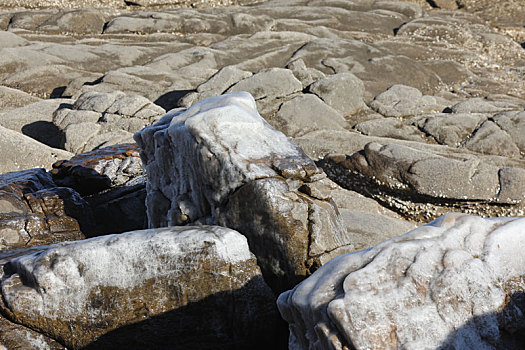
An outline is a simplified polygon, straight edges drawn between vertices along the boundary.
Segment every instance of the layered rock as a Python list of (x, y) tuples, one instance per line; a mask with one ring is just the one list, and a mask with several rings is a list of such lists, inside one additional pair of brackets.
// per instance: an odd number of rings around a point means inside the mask
[(70, 188), (57, 186), (52, 180), (50, 175), (43, 169), (35, 169), (17, 172), (0, 175), (0, 249), (7, 249), (25, 247), (58, 242), (68, 240), (76, 240), (86, 238), (81, 230), (81, 224), (84, 228), (90, 225), (91, 213), (86, 202), (77, 192)]
[(235, 229), (245, 235), (261, 266), (266, 279), (275, 290), (281, 290), (296, 283), (336, 254), (352, 247), (335, 206), (321, 180), (326, 176), (298, 147), (264, 121), (258, 114), (253, 97), (247, 93), (234, 93), (204, 100), (186, 110), (175, 110), (167, 114), (154, 126), (146, 128), (135, 135), (148, 176), (146, 203), (150, 228), (199, 222), (210, 224), (218, 223)]
[(524, 301), (524, 269), (520, 256), (525, 237), (525, 220), (517, 218), (504, 218), (486, 219), (460, 214), (448, 214), (418, 229), (364, 251), (335, 258), (291, 291), (281, 294), (277, 302), (282, 315), (289, 323), (291, 332), (289, 345), (291, 349), (331, 348), (380, 349), (434, 349), (438, 348), (519, 349), (523, 347)]
[(0, 284), (2, 297), (0, 309), (9, 319), (48, 335), (69, 348), (76, 349), (87, 346), (94, 348), (120, 347), (137, 349), (142, 348), (198, 348), (272, 346), (276, 313), (273, 294), (263, 281), (254, 256), (250, 253), (245, 237), (234, 231), (218, 227), (181, 227), (129, 232), (124, 234), (105, 236), (79, 242), (69, 242), (50, 246), (43, 250), (12, 258), (3, 265)]
[(93, 214), (93, 221), (91, 226), (83, 232), (89, 236), (121, 232), (147, 228), (146, 217), (145, 200), (146, 194), (142, 163), (139, 157), (139, 152), (136, 144), (119, 144), (79, 154), (68, 160), (60, 161), (54, 164), (50, 172), (56, 184), (76, 190), (86, 199)]
[(126, 96), (123, 92), (116, 91), (111, 93), (95, 92), (86, 92), (81, 94), (72, 106), (65, 106), (56, 110), (53, 116), (53, 122), (63, 133), (63, 147), (70, 152), (77, 153), (85, 152), (111, 145), (133, 141), (132, 134), (155, 122), (165, 113), (164, 109), (154, 104), (143, 96)]

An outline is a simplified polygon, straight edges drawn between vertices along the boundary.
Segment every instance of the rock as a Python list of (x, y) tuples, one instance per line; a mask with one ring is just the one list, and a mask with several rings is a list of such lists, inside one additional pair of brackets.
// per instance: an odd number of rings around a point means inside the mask
[(485, 154), (489, 154), (502, 155), (508, 157), (520, 157), (520, 150), (514, 143), (511, 137), (504, 131), (499, 128), (496, 123), (490, 121), (486, 121), (477, 129), (471, 138), (466, 141), (465, 147), (473, 151)]
[(303, 60), (299, 59), (289, 63), (286, 67), (291, 70), (296, 78), (303, 84), (303, 88), (305, 88), (314, 82), (325, 77), (325, 74), (318, 70), (313, 68), (307, 68)]
[(0, 111), (2, 111), (2, 114), (8, 111), (34, 103), (39, 101), (40, 99), (21, 91), (3, 86), (0, 86)]
[(0, 125), (28, 136), (48, 146), (56, 148), (62, 148), (63, 144), (61, 143), (62, 133), (53, 122), (53, 115), (56, 109), (65, 106), (69, 106), (70, 99), (49, 99), (47, 100), (41, 100), (6, 112), (0, 113)]
[(288, 69), (276, 68), (271, 68), (257, 73), (250, 77), (240, 81), (227, 90), (226, 93), (235, 92), (246, 91), (252, 94), (255, 99), (283, 97), (302, 90), (302, 85), (300, 81), (296, 79), (292, 72)]
[(84, 227), (89, 226), (90, 211), (86, 203), (78, 193), (69, 188), (56, 186), (47, 172), (43, 169), (34, 169), (0, 175), (0, 249), (8, 249), (34, 246), (59, 242), (67, 240), (77, 240), (85, 238), (79, 223)]
[(485, 219), (461, 214), (449, 214), (407, 234), (384, 242), (369, 250), (342, 256), (332, 260), (291, 291), (281, 294), (277, 303), (281, 314), (290, 324), (290, 346), (299, 349), (307, 349), (314, 345), (326, 348), (342, 349), (346, 347), (359, 349), (412, 348), (424, 349), (447, 348), (495, 348), (518, 349), (523, 346), (522, 330), (525, 305), (523, 301), (523, 275), (525, 271), (519, 257), (524, 238), (524, 219), (514, 218)]
[(337, 111), (323, 102), (320, 98), (312, 94), (303, 94), (293, 98), (288, 101), (283, 103), (280, 107), (274, 118), (270, 120), (278, 129), (291, 136), (297, 136), (315, 130), (325, 129), (332, 130), (343, 130), (346, 125), (344, 117)]
[(73, 155), (66, 151), (60, 149), (52, 148), (17, 132), (0, 126), (0, 173), (23, 170), (32, 168), (41, 167), (49, 169), (54, 162), (61, 158), (69, 158)]
[(11, 322), (1, 316), (0, 317), (0, 349), (23, 349), (60, 350), (65, 350), (66, 348), (52, 339), (34, 331), (29, 328)]
[(366, 135), (384, 137), (415, 141), (424, 142), (424, 137), (420, 131), (414, 126), (405, 124), (400, 120), (393, 118), (382, 118), (380, 119), (374, 119), (358, 123), (354, 127), (354, 129)]
[(108, 93), (87, 91), (81, 94), (72, 106), (68, 105), (62, 106), (55, 111), (53, 117), (53, 122), (62, 133), (62, 143), (65, 149), (75, 153), (85, 152), (115, 144), (133, 142), (132, 133), (138, 131), (144, 127), (153, 123), (161, 117), (166, 111), (142, 96), (129, 96), (119, 91)]
[(453, 113), (486, 113), (497, 112), (502, 111), (491, 103), (480, 98), (472, 98), (458, 103), (454, 105), (451, 109)]
[(56, 184), (72, 188), (84, 195), (94, 215), (93, 224), (90, 231), (85, 233), (89, 235), (98, 235), (112, 233), (117, 233), (147, 228), (145, 201), (146, 194), (145, 185), (146, 179), (143, 175), (142, 163), (139, 157), (137, 144), (119, 144), (80, 154), (68, 160), (53, 164), (54, 169), (50, 171)]
[(2, 49), (6, 48), (24, 46), (28, 45), (29, 43), (28, 41), (19, 36), (14, 33), (7, 31), (0, 31), (0, 41), (1, 45), (0, 46)]
[(366, 106), (363, 100), (364, 90), (364, 86), (361, 80), (351, 73), (339, 73), (321, 79), (312, 84), (309, 88), (310, 91), (318, 96), (327, 104), (345, 116), (355, 113)]
[(180, 110), (168, 113), (156, 124), (143, 130), (135, 135), (148, 176), (146, 203), (150, 228), (200, 222), (234, 228), (246, 236), (263, 272), (265, 279), (274, 290), (282, 290), (300, 280), (335, 254), (351, 247), (334, 204), (329, 197), (318, 198), (308, 189), (316, 187), (323, 174), (307, 156), (283, 134), (270, 127), (257, 113), (254, 99), (247, 93), (234, 93), (204, 100), (186, 110)]
[(379, 95), (371, 102), (370, 107), (374, 109), (377, 112), (387, 117), (404, 117), (433, 112), (441, 112), (446, 106), (446, 102), (433, 96), (425, 96), (418, 90), (409, 86), (399, 85), (394, 85), (387, 90)]
[(54, 245), (43, 251), (24, 255), (10, 259), (4, 266), (0, 281), (2, 296), (0, 308), (9, 319), (47, 334), (69, 348), (76, 349), (87, 346), (94, 348), (121, 347), (134, 349), (171, 346), (211, 348), (236, 346), (247, 347), (266, 345), (271, 347), (277, 318), (272, 293), (263, 280), (255, 258), (249, 251), (246, 239), (237, 232), (225, 228), (200, 226), (136, 231), (123, 234), (106, 236), (80, 242), (71, 242)]
[(519, 149), (522, 154), (525, 154), (525, 112), (519, 112), (507, 112), (499, 114), (493, 117), (494, 122), (505, 132), (510, 136), (513, 142)]
[(486, 120), (486, 115), (474, 113), (456, 113), (452, 114), (446, 113), (436, 113), (423, 118), (417, 122), (418, 127), (425, 132), (433, 137), (439, 143), (454, 147), (458, 147), (472, 135), (473, 131), (479, 127), (482, 122)]

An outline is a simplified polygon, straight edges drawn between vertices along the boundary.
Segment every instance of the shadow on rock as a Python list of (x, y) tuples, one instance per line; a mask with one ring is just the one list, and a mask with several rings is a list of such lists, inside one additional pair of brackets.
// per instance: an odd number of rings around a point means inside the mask
[(497, 349), (514, 350), (525, 349), (525, 291), (521, 291), (514, 293), (507, 297), (505, 306), (498, 312), (487, 313), (473, 318), (468, 322), (449, 335), (444, 343), (438, 349), (442, 350), (457, 349), (480, 349), (481, 344), (485, 345), (484, 349)]
[(153, 102), (157, 105), (163, 108), (167, 111), (174, 108), (179, 106), (178, 101), (187, 94), (193, 91), (194, 90), (175, 90), (161, 95)]
[(63, 131), (58, 128), (54, 123), (46, 121), (35, 121), (22, 127), (22, 133), (44, 144), (54, 148), (58, 148), (63, 149), (65, 137)]
[(105, 334), (83, 349), (200, 349), (287, 349), (287, 324), (279, 317), (275, 304), (259, 290), (264, 283), (261, 276), (252, 279), (241, 288), (233, 291), (221, 292), (209, 296), (197, 302), (193, 302), (179, 308), (115, 330)]

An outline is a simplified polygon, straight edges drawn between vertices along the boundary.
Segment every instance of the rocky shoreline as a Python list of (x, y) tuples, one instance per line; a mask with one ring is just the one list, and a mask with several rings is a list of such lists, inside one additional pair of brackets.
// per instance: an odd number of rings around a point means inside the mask
[(525, 137), (525, 10), (519, 1), (432, 0), (396, 1), (365, 0), (223, 1), (68, 1), (0, 1), (0, 349), (243, 349), (247, 348), (336, 349), (454, 348), (459, 349), (521, 349), (525, 345), (522, 247), (525, 238)]

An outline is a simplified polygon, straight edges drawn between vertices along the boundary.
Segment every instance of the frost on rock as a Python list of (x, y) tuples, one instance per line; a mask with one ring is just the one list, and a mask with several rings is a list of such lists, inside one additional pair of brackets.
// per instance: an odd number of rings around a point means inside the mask
[[(249, 251), (246, 238), (235, 231), (221, 227), (203, 226), (154, 229), (100, 237), (77, 242), (66, 242), (50, 246), (43, 250), (12, 258), (3, 267), (0, 283), (1, 295), (0, 310), (13, 321), (48, 335), (71, 348), (83, 347), (96, 340), (102, 349), (107, 345), (129, 344), (131, 339), (137, 338), (137, 349), (144, 342), (145, 347), (152, 348), (156, 342), (176, 341), (179, 346), (190, 333), (195, 337), (206, 335), (219, 344), (234, 342), (242, 343), (255, 339), (254, 329), (259, 332), (260, 322), (267, 322), (276, 316), (272, 293), (263, 281), (254, 256)], [(141, 322), (131, 330), (123, 326)], [(156, 330), (154, 335), (147, 335), (153, 324)], [(192, 330), (193, 322), (201, 325)], [(221, 305), (222, 309), (214, 307), (214, 303)]]
[(147, 196), (146, 203), (150, 228), (184, 224), (194, 222), (223, 225), (237, 230), (248, 238), (251, 250), (255, 253), (265, 276), (274, 290), (282, 291), (289, 288), (307, 275), (341, 247), (351, 247), (335, 205), (329, 196), (311, 195), (312, 189), (321, 186), (326, 176), (298, 146), (290, 142), (284, 134), (274, 129), (258, 114), (253, 97), (244, 91), (206, 99), (187, 109), (177, 109), (169, 112), (158, 123), (135, 134), (135, 138), (141, 149), (141, 156), (147, 172)]
[(336, 257), (295, 288), (280, 295), (277, 303), (281, 313), (288, 323), (291, 331), (290, 344), (292, 349), (400, 349), (523, 349), (525, 299), (523, 290), (525, 286), (525, 266), (523, 259), (523, 247), (525, 243), (525, 218), (498, 218), (488, 219), (460, 214), (448, 214), (404, 235), (384, 242), (368, 250)]

